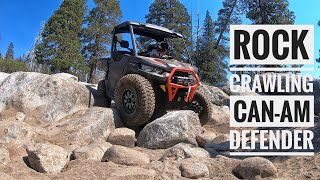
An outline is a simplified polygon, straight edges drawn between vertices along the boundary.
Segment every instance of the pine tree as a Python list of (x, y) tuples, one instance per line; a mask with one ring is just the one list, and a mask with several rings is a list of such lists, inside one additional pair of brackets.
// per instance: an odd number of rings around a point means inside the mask
[(223, 60), (228, 56), (228, 52), (225, 46), (221, 45), (215, 48), (216, 41), (215, 34), (215, 26), (213, 21), (210, 15), (209, 11), (207, 11), (203, 26), (203, 32), (200, 41), (200, 55), (198, 60), (197, 58), (196, 64), (199, 69), (199, 75), (202, 81), (210, 84), (214, 84), (225, 83), (227, 80), (226, 76), (227, 74), (226, 70), (227, 66), (226, 62)]
[(215, 23), (216, 27), (216, 33), (220, 34), (218, 36), (218, 38), (215, 47), (217, 47), (221, 44), (219, 43), (225, 43), (226, 40), (228, 40), (224, 35), (224, 33), (229, 32), (229, 28), (231, 24), (241, 24), (241, 19), (240, 17), (243, 12), (243, 8), (242, 5), (241, 0), (224, 0), (223, 3), (223, 8), (218, 11), (218, 17)]
[[(244, 4), (246, 8), (246, 17), (251, 20), (253, 24), (294, 24), (295, 16), (294, 17), (294, 12), (290, 11), (289, 7), (289, 3), (288, 0), (245, 0)], [(282, 67), (282, 65), (263, 65), (263, 67)], [(300, 67), (300, 65), (292, 65), (292, 67)], [(292, 72), (295, 73), (299, 73), (297, 72)]]
[(294, 22), (295, 17), (293, 12), (289, 10), (289, 4), (288, 0), (245, 0), (244, 5), (246, 9), (246, 17), (251, 20), (254, 24), (293, 24)]
[[(250, 20), (251, 20), (252, 24), (293, 24), (295, 17), (293, 12), (289, 10), (289, 5), (288, 0), (224, 0), (223, 4), (223, 8), (219, 11), (218, 15), (218, 19), (216, 22), (217, 27), (217, 31), (221, 33), (216, 44), (216, 48), (221, 42), (228, 41), (228, 39), (224, 37), (224, 33), (227, 33), (229, 30), (229, 24), (239, 24), (241, 23), (240, 19), (243, 14)], [(259, 65), (250, 65), (250, 67), (256, 67)], [(237, 67), (245, 67), (242, 65), (237, 65)], [(250, 73), (248, 72), (237, 72), (240, 73)], [(264, 67), (270, 67), (269, 65)]]
[[(185, 39), (185, 44), (183, 40), (175, 39), (168, 42), (170, 45), (169, 53), (174, 57), (179, 60), (187, 60), (189, 57), (188, 51), (189, 53), (192, 49), (192, 35), (191, 18), (187, 11), (186, 7), (181, 3), (177, 0), (155, 0), (149, 8), (149, 13), (145, 16), (147, 24), (148, 23), (154, 24), (165, 27), (174, 31), (182, 34)], [(184, 47), (187, 46), (187, 49)]]
[(9, 59), (13, 60), (14, 58), (14, 44), (11, 42), (8, 47), (7, 50), (5, 57), (5, 59)]
[(2, 58), (2, 53), (0, 51), (0, 61)]
[(80, 34), (82, 29), (83, 19), (85, 13), (86, 7), (86, 0), (64, 0), (61, 5), (59, 9), (55, 11), (46, 24), (44, 30), (42, 34), (42, 42), (36, 48), (36, 58), (38, 62), (42, 63), (46, 63), (50, 65), (52, 71), (67, 72), (71, 72), (71, 69), (78, 69), (82, 67), (84, 58), (82, 56), (80, 52), (81, 48)]
[(118, 0), (94, 0), (96, 7), (92, 9), (88, 15), (85, 19), (87, 26), (84, 30), (84, 36), (83, 40), (84, 44), (83, 53), (90, 67), (90, 70), (88, 82), (92, 83), (93, 80), (96, 73), (96, 66), (97, 60), (106, 56), (108, 52), (108, 48), (111, 46), (112, 40), (112, 31), (114, 26), (118, 24), (122, 15), (121, 9)]
[[(45, 24), (44, 20), (42, 23), (41, 21), (41, 26), (40, 30), (37, 35), (35, 39), (34, 38), (34, 42), (31, 47), (30, 51), (27, 52), (26, 58), (26, 62), (28, 69), (28, 71), (34, 72), (49, 73), (49, 68), (45, 65), (37, 63), (36, 58), (36, 47), (40, 44), (42, 40), (42, 36)], [(46, 69), (46, 71), (42, 71), (45, 69)]]

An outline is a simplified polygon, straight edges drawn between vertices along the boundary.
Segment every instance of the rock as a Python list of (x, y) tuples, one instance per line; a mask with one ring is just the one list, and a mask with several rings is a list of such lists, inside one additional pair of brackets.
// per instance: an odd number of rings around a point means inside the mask
[(2, 72), (0, 72), (0, 87), (1, 85), (1, 84), (10, 74)]
[(17, 121), (24, 121), (25, 117), (25, 114), (21, 112), (17, 112), (15, 117)]
[(0, 165), (5, 165), (9, 163), (10, 162), (10, 158), (8, 150), (4, 149), (5, 148), (0, 148)]
[(42, 173), (53, 173), (60, 172), (69, 161), (69, 154), (61, 147), (55, 145), (47, 144), (36, 143), (34, 146), (30, 146), (27, 148), (28, 160), (30, 164), (31, 167), (35, 170)]
[(195, 138), (201, 131), (201, 125), (197, 114), (192, 111), (185, 110), (183, 111), (175, 111), (169, 112), (165, 115), (161, 117), (146, 125), (140, 133), (137, 142), (138, 146), (147, 148), (152, 149), (163, 149), (171, 147), (178, 143), (183, 142), (198, 145)]
[(12, 108), (19, 112), (23, 112), (26, 116), (26, 121), (29, 125), (50, 124), (66, 116), (74, 113), (80, 110), (88, 108), (91, 101), (91, 95), (88, 89), (84, 86), (76, 82), (69, 81), (53, 76), (31, 72), (16, 72), (8, 76), (0, 85), (0, 112)]
[(276, 167), (274, 166), (272, 162), (264, 158), (258, 157), (251, 157), (243, 160), (232, 170), (233, 174), (237, 177), (243, 179), (253, 180), (261, 178), (276, 177), (278, 176)]
[(230, 147), (230, 136), (227, 134), (223, 134), (218, 136), (211, 141), (209, 141), (205, 144), (205, 148), (208, 153), (209, 151), (209, 153), (211, 157), (215, 157), (220, 154), (220, 155), (229, 156), (230, 156), (230, 151), (229, 153)]
[(208, 125), (215, 125), (224, 124), (228, 124), (230, 119), (230, 111), (228, 106), (218, 106), (214, 104), (212, 104), (212, 109), (213, 109), (210, 120), (205, 124)]
[(178, 160), (195, 157), (210, 157), (210, 155), (207, 151), (203, 149), (190, 144), (180, 143), (170, 148), (161, 156), (160, 160), (163, 161), (169, 159)]
[(205, 147), (205, 144), (212, 141), (217, 136), (216, 133), (212, 132), (208, 132), (210, 131), (206, 132), (205, 132), (196, 136), (196, 138), (197, 142), (200, 147)]
[(180, 166), (181, 174), (182, 176), (187, 178), (196, 179), (205, 177), (209, 177), (209, 170), (207, 166), (203, 163), (199, 162), (194, 163), (187, 160), (183, 160)]
[(123, 168), (116, 170), (110, 174), (110, 179), (119, 180), (143, 180), (154, 180), (157, 175), (155, 171), (151, 169), (146, 169), (138, 167), (126, 167), (128, 168)]
[(127, 128), (117, 128), (110, 134), (108, 138), (108, 142), (109, 142), (114, 145), (118, 145), (128, 147), (134, 147), (135, 145), (136, 140), (135, 135), (135, 131), (132, 130)]
[(210, 99), (213, 104), (220, 106), (229, 106), (229, 104), (230, 98), (228, 94), (227, 94), (217, 87), (201, 84), (199, 88), (201, 91), (205, 92), (205, 93), (209, 99)]
[(0, 144), (11, 143), (11, 142), (16, 144), (19, 145), (28, 145), (32, 140), (35, 134), (33, 127), (32, 127), (27, 124), (23, 122), (12, 122), (8, 127), (4, 128), (4, 135), (0, 140)]
[(232, 96), (232, 92), (230, 90), (230, 86), (229, 85), (225, 85), (227, 86), (217, 87), (220, 89), (225, 93), (230, 96), (231, 94)]
[(109, 143), (104, 141), (105, 140), (97, 140), (99, 141), (94, 141), (90, 144), (86, 146), (84, 146), (80, 148), (75, 149), (72, 154), (74, 158), (75, 159), (79, 159), (83, 160), (85, 159), (89, 160), (102, 161), (104, 154), (107, 150), (109, 148), (113, 145)]
[(52, 76), (60, 78), (65, 80), (78, 82), (79, 81), (77, 76), (71, 75), (73, 74), (63, 73), (56, 73), (58, 74), (53, 74)]
[(115, 114), (113, 109), (97, 107), (93, 107), (88, 109), (79, 111), (78, 112), (63, 119), (55, 123), (48, 127), (48, 131), (46, 134), (50, 137), (49, 139), (57, 144), (61, 146), (72, 144), (85, 145), (93, 141), (93, 140), (106, 139), (109, 135), (115, 128), (115, 122), (118, 117)]
[(149, 159), (148, 155), (145, 154), (141, 152), (122, 146), (114, 145), (106, 151), (104, 157), (103, 156), (103, 161), (110, 161), (115, 163), (118, 164), (131, 166), (148, 164), (150, 163), (150, 159)]
[(223, 134), (221, 135), (220, 135), (213, 139), (210, 143), (217, 144), (226, 143), (224, 142), (229, 142), (230, 141), (230, 137), (229, 134)]

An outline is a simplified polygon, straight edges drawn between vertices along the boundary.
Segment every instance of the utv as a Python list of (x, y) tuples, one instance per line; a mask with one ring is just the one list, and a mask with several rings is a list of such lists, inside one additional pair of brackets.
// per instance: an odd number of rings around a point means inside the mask
[(98, 83), (98, 91), (106, 97), (107, 101), (107, 107), (111, 107), (111, 100), (114, 100), (122, 119), (127, 126), (138, 126), (146, 123), (165, 114), (166, 110), (171, 109), (191, 109), (197, 113), (202, 123), (205, 123), (210, 117), (212, 109), (210, 102), (203, 93), (197, 89), (200, 82), (195, 70), (191, 65), (175, 59), (171, 56), (151, 57), (150, 52), (158, 48), (157, 43), (162, 42), (171, 43), (177, 41), (183, 42), (183, 36), (166, 28), (154, 25), (128, 21), (114, 27), (111, 49), (111, 58), (102, 59), (97, 63), (105, 64), (106, 78)]

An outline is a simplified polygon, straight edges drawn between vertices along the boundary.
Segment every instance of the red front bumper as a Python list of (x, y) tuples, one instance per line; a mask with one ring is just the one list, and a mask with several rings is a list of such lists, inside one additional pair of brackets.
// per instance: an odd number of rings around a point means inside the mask
[[(171, 71), (171, 72), (167, 80), (167, 84), (168, 90), (169, 101), (173, 101), (173, 100), (179, 89), (188, 89), (188, 93), (184, 100), (186, 101), (184, 102), (191, 102), (198, 87), (200, 82), (198, 77), (194, 71), (193, 69), (175, 68)], [(185, 86), (171, 82), (171, 80), (175, 72), (177, 72), (178, 71), (191, 73), (195, 80), (196, 81), (195, 84), (194, 84), (190, 86)]]

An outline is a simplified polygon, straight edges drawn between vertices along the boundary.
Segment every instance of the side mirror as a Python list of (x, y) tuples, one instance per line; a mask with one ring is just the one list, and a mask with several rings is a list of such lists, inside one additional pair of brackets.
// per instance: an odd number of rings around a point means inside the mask
[(123, 48), (129, 48), (129, 42), (124, 40), (123, 40), (120, 42), (120, 46)]

